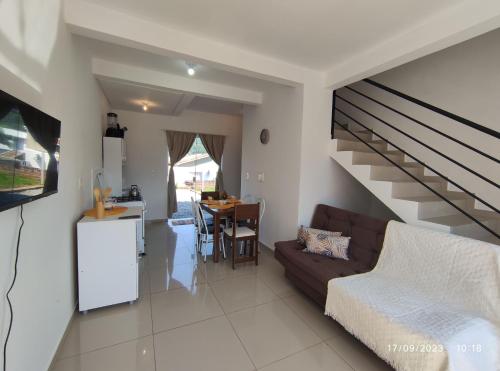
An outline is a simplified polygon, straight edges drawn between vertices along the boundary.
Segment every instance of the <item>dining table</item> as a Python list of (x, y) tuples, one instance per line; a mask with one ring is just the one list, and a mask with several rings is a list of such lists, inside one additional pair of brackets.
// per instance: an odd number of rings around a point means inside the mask
[(213, 239), (213, 262), (217, 263), (219, 261), (220, 253), (220, 225), (221, 221), (224, 217), (228, 217), (234, 215), (234, 207), (235, 205), (243, 203), (241, 200), (202, 200), (200, 203), (202, 209), (213, 217), (214, 232)]

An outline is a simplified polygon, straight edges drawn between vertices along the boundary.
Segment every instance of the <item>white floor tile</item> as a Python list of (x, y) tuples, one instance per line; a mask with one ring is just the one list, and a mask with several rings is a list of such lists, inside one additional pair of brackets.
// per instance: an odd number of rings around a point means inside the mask
[(228, 317), (249, 354), (252, 360), (257, 367), (261, 367), (318, 343), (321, 341), (319, 337), (313, 333), (310, 329), (287, 305), (280, 300), (277, 300), (263, 305), (229, 314)]
[(298, 292), (291, 282), (286, 278), (284, 273), (284, 269), (281, 267), (276, 268), (274, 264), (269, 266), (263, 266), (263, 269), (259, 270), (257, 274), (262, 281), (272, 289), (275, 293), (281, 297), (285, 297), (294, 294)]
[(51, 371), (155, 371), (153, 339), (151, 335), (147, 337), (116, 345), (58, 361), (54, 365)]
[(283, 359), (261, 369), (263, 371), (322, 371), (354, 371), (340, 356), (325, 344), (322, 343), (317, 345)]
[(222, 315), (223, 312), (209, 286), (205, 284), (201, 284), (193, 287), (192, 291), (183, 288), (156, 294), (152, 294), (151, 299), (153, 318), (153, 329), (155, 333), (185, 325), (210, 318)]
[(278, 298), (256, 275), (247, 275), (245, 276), (237, 277), (223, 280), (212, 283), (210, 285), (225, 313), (229, 313), (238, 310), (254, 306), (268, 302)]
[(206, 278), (199, 265), (190, 263), (186, 264), (182, 264), (171, 266), (163, 266), (149, 269), (150, 287), (151, 292), (154, 293), (180, 288), (184, 288), (190, 291), (198, 284), (204, 283), (206, 282)]
[(326, 340), (334, 336), (338, 333), (338, 325), (331, 317), (324, 315), (324, 309), (302, 294), (295, 294), (283, 299), (286, 304), (303, 320), (308, 324), (311, 328), (322, 340)]
[(226, 317), (218, 317), (155, 335), (156, 363), (158, 371), (193, 371), (197, 370), (210, 371), (240, 371), (253, 370), (254, 367), (228, 321)]
[(329, 339), (326, 343), (357, 371), (388, 371), (393, 369), (373, 353), (373, 352), (357, 339), (342, 328), (341, 325), (337, 324), (337, 334)]
[(149, 295), (142, 297), (138, 302), (131, 304), (126, 303), (104, 308), (97, 309), (90, 311), (86, 314), (77, 313), (74, 317), (69, 330), (57, 356), (58, 359), (71, 356), (128, 341), (152, 334), (151, 309)]

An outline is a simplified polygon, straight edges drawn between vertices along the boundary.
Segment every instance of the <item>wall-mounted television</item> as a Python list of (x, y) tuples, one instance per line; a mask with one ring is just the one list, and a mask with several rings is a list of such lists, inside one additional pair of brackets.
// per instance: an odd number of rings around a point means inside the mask
[(60, 121), (37, 109), (0, 90), (0, 211), (4, 210), (56, 193), (58, 189), (58, 183), (60, 152), (60, 137), (61, 125)]

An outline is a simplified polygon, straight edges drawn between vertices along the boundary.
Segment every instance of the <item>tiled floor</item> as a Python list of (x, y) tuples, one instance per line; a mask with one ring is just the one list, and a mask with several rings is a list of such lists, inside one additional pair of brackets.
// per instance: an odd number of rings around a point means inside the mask
[(263, 247), (259, 267), (252, 264), (238, 266), (234, 272), (228, 261), (215, 264), (210, 260), (205, 264), (194, 251), (193, 225), (170, 227), (162, 222), (147, 226), (147, 256), (141, 264), (141, 294), (139, 302), (90, 311), (87, 315), (76, 314), (57, 356), (52, 371), (212, 371), (243, 371), (248, 370), (285, 371), (355, 370), (362, 371), (391, 369), (332, 320), (322, 314), (322, 309), (298, 292), (286, 279), (281, 265), (275, 261), (271, 251)]

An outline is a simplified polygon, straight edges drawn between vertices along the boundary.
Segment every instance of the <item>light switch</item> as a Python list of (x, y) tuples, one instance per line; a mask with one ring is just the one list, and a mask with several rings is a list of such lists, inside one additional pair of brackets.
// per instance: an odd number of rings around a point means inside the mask
[(264, 182), (264, 173), (259, 173), (258, 176), (258, 181), (262, 183)]
[(248, 172), (246, 172), (245, 177), (246, 180), (249, 180), (250, 178), (250, 173)]

